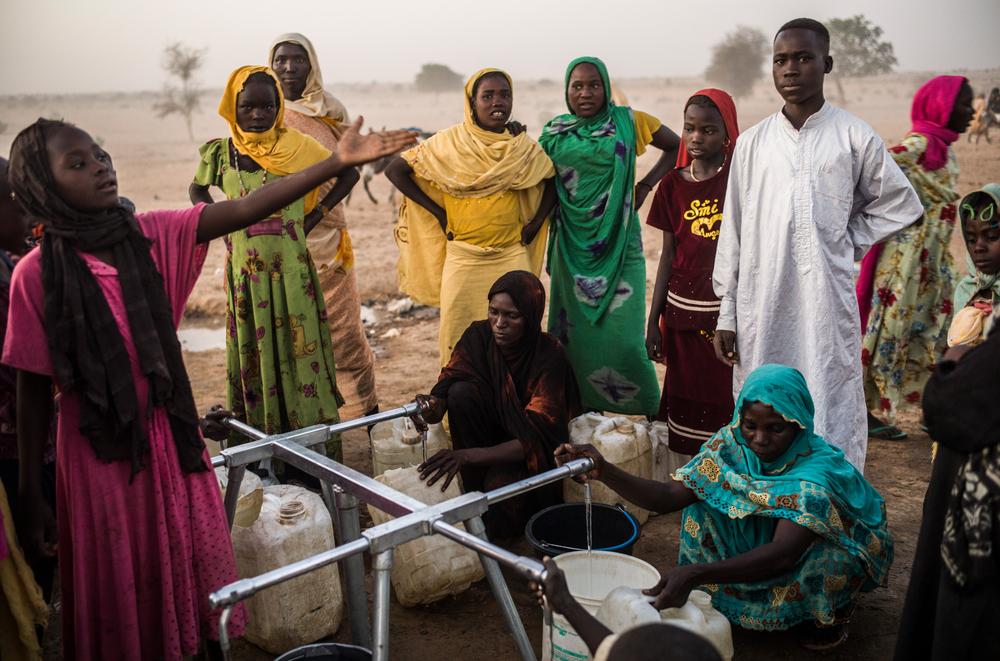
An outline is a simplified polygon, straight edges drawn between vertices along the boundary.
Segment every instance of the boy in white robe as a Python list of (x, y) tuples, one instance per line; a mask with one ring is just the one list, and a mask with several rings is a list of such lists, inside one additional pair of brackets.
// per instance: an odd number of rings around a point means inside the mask
[(740, 391), (745, 376), (763, 363), (783, 363), (804, 373), (816, 404), (816, 433), (843, 450), (848, 460), (862, 471), (867, 447), (867, 426), (860, 357), (860, 318), (854, 291), (854, 263), (872, 246), (917, 221), (924, 214), (921, 201), (870, 125), (824, 100), (823, 79), (833, 68), (827, 28), (813, 19), (797, 19), (783, 25), (774, 40), (772, 71), (775, 87), (786, 103), (781, 110), (739, 135), (730, 170), (724, 216), (713, 275), (714, 290), (722, 302), (714, 341), (718, 358), (734, 366), (734, 394)]

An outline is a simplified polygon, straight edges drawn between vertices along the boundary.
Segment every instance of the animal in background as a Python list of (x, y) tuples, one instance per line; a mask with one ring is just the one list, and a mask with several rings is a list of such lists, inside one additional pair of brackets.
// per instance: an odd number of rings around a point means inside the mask
[[(388, 165), (397, 154), (391, 155), (366, 164), (360, 168), (362, 182), (365, 192), (372, 203), (377, 205), (378, 201), (374, 196), (370, 189), (370, 182), (377, 176), (383, 173)], [(406, 129), (419, 132), (417, 140), (420, 143), (434, 135), (434, 132), (428, 132), (416, 127)], [(396, 205), (396, 191), (395, 187), (391, 187), (388, 199), (391, 207), (395, 209)], [(349, 205), (353, 192), (345, 199), (345, 204)]]
[(1000, 88), (994, 87), (991, 92), (988, 99), (982, 95), (977, 96), (973, 103), (975, 114), (968, 130), (967, 139), (970, 143), (975, 135), (975, 144), (979, 143), (980, 137), (985, 137), (988, 144), (992, 143), (988, 133), (991, 127), (1000, 127)]

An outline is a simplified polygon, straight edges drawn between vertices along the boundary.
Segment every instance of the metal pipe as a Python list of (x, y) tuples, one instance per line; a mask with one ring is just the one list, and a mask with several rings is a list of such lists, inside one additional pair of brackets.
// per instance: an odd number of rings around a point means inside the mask
[(329, 432), (333, 434), (398, 418), (414, 416), (420, 413), (420, 407), (416, 402), (412, 402), (403, 406), (366, 416), (333, 424), (328, 426)]
[[(414, 416), (420, 414), (420, 406), (414, 402), (406, 405), (385, 411), (326, 426), (326, 437), (309, 444), (317, 444), (326, 440), (331, 435), (345, 431), (397, 418)], [(225, 418), (219, 422), (225, 426), (247, 436), (253, 441), (264, 441), (270, 438), (284, 437), (288, 434), (278, 434), (270, 436), (263, 432), (234, 418)], [(228, 449), (225, 453), (212, 457), (212, 463), (213, 469), (227, 464), (226, 457), (240, 453), (240, 445)], [(263, 456), (255, 457), (249, 461), (256, 461), (271, 456), (266, 452)], [(252, 448), (243, 447), (241, 452), (246, 452)], [(269, 446), (268, 442), (256, 445)], [(305, 430), (294, 430), (298, 432)]]
[(538, 582), (544, 581), (545, 576), (545, 567), (538, 561), (528, 557), (518, 555), (486, 541), (475, 535), (456, 527), (441, 520), (437, 520), (431, 525), (434, 531), (456, 542), (473, 550), (482, 555), (505, 564), (527, 580)]
[[(363, 556), (359, 554), (349, 557), (340, 563), (343, 570), (344, 584), (353, 640), (354, 644), (371, 649), (371, 630), (369, 618), (367, 595), (365, 588), (365, 572)], [(361, 538), (361, 533), (358, 503), (358, 499), (351, 494), (342, 492), (334, 494), (337, 516), (337, 532), (339, 544), (345, 544)]]
[(374, 634), (373, 661), (389, 661), (389, 625), (390, 603), (390, 573), (393, 562), (393, 550), (386, 550), (376, 555), (374, 564), (375, 576), (374, 623)]
[(228, 628), (233, 605), (231, 604), (224, 607), (220, 615), (219, 624), (219, 643), (225, 661), (230, 660), (230, 643), (228, 633)]
[(581, 474), (593, 469), (595, 463), (589, 458), (581, 458), (569, 462), (557, 468), (549, 470), (486, 493), (487, 500), (490, 505), (514, 497), (538, 487), (570, 477)]
[(292, 441), (274, 441), (272, 449), (274, 457), (354, 495), (364, 502), (372, 504), (388, 514), (398, 517), (426, 508), (425, 504), (383, 484), (362, 473)]
[[(491, 588), (514, 640), (522, 661), (536, 661), (533, 648), (520, 618), (509, 589), (496, 560), (480, 552), (479, 556)], [(466, 528), (471, 534), (488, 543), (485, 526), (480, 516), (476, 516), (466, 522)]]
[(223, 425), (248, 437), (253, 440), (260, 440), (267, 437), (266, 433), (251, 426), (235, 418), (224, 418), (219, 422)]
[(362, 538), (320, 553), (288, 565), (280, 567), (255, 577), (242, 579), (223, 587), (209, 595), (209, 604), (213, 609), (232, 605), (249, 597), (264, 589), (357, 554), (362, 553), (368, 549), (368, 541)]

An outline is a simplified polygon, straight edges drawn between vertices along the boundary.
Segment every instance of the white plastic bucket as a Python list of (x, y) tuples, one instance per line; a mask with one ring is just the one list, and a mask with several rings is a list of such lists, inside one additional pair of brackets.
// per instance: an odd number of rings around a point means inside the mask
[[(617, 553), (600, 551), (577, 551), (560, 555), (554, 559), (557, 565), (565, 573), (569, 592), (590, 614), (595, 615), (607, 595), (615, 589), (622, 586), (637, 589), (651, 588), (660, 580), (660, 574), (652, 565), (633, 557)], [(573, 629), (565, 618), (558, 614), (552, 614), (552, 635), (543, 613), (542, 661), (578, 661), (591, 658), (587, 647), (583, 640)]]

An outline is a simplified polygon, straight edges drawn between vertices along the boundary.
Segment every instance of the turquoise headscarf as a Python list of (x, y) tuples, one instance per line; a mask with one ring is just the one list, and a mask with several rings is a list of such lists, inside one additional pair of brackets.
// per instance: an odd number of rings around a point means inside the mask
[[(955, 311), (965, 308), (973, 297), (980, 291), (991, 291), (994, 300), (1000, 300), (1000, 274), (988, 274), (978, 271), (970, 255), (966, 255), (968, 274), (960, 280), (956, 287), (953, 299)], [(987, 194), (994, 199), (993, 215), (994, 221), (1000, 221), (1000, 184), (992, 183), (986, 185), (979, 191)], [(968, 216), (966, 200), (969, 196), (965, 196), (959, 206), (959, 214), (964, 235), (965, 224)]]
[(590, 323), (598, 322), (610, 306), (623, 270), (632, 225), (638, 222), (633, 200), (636, 152), (636, 132), (633, 113), (630, 108), (617, 106), (612, 102), (610, 81), (605, 64), (597, 57), (580, 57), (570, 63), (565, 73), (566, 103), (569, 108), (568, 92), (570, 76), (578, 64), (589, 63), (597, 68), (604, 86), (605, 104), (595, 116), (586, 118), (570, 113), (557, 116), (544, 126), (539, 142), (556, 166), (556, 185), (559, 202), (549, 246), (549, 260), (551, 264), (552, 251), (558, 250), (573, 277), (573, 293)]
[[(674, 477), (696, 493), (700, 500), (725, 518), (726, 537), (715, 541), (723, 545), (730, 544), (733, 555), (771, 541), (777, 519), (790, 519), (861, 560), (873, 587), (884, 582), (892, 559), (892, 541), (888, 531), (883, 498), (846, 459), (842, 452), (814, 433), (814, 404), (803, 375), (791, 367), (769, 364), (758, 368), (749, 375), (740, 393), (731, 423), (717, 432), (687, 465), (675, 472)], [(786, 451), (774, 461), (764, 462), (751, 450), (740, 429), (742, 410), (751, 401), (767, 404), (786, 420), (798, 426), (799, 432)]]

